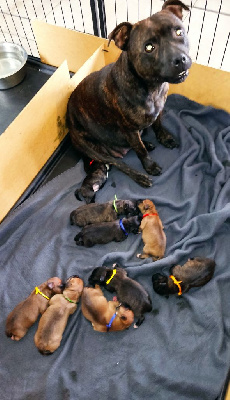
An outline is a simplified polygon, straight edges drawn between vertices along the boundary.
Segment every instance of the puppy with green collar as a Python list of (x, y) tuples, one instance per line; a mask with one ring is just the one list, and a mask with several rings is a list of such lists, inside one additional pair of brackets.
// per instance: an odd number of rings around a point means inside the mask
[(64, 331), (66, 327), (68, 320), (69, 316), (75, 312), (77, 308), (78, 303), (83, 290), (83, 280), (76, 275), (69, 277), (66, 282), (65, 287), (63, 294), (57, 294), (50, 300), (48, 308), (41, 318), (39, 322), (38, 328), (34, 338), (35, 345), (42, 354), (46, 355), (51, 354), (60, 346)]

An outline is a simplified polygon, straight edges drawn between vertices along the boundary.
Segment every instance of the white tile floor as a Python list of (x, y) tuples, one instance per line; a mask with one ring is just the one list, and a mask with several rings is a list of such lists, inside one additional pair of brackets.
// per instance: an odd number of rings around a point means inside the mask
[[(50, 23), (88, 33), (93, 34), (93, 25), (89, 0), (1, 0), (0, 7), (0, 41), (7, 41), (19, 43), (25, 48), (29, 55), (38, 56), (37, 48), (30, 21), (36, 18)], [(230, 38), (229, 34), (230, 20), (230, 0), (183, 0), (187, 5), (192, 6), (190, 13), (184, 12), (184, 23), (188, 31), (190, 42), (192, 59), (198, 63), (227, 71), (230, 71)], [(117, 24), (128, 19), (132, 23), (145, 18), (161, 9), (164, 0), (104, 0), (105, 5), (107, 32), (110, 33)]]

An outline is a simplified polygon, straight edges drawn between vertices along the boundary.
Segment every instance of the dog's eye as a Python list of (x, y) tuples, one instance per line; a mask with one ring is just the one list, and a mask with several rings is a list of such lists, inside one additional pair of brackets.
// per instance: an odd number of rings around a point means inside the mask
[(127, 317), (126, 317), (122, 315), (120, 318), (125, 321), (127, 320)]
[(176, 35), (179, 36), (183, 36), (183, 34), (184, 34), (182, 29), (181, 28), (177, 28), (176, 30), (175, 28)]
[(145, 52), (150, 53), (155, 49), (155, 45), (154, 47), (151, 43), (149, 43), (145, 45)]

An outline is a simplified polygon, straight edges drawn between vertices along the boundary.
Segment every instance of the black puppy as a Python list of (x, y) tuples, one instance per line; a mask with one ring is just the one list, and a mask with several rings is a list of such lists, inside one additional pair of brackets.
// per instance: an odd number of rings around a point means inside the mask
[(144, 313), (152, 311), (152, 303), (149, 295), (142, 285), (127, 276), (127, 272), (117, 264), (114, 264), (114, 268), (100, 267), (94, 269), (91, 275), (88, 280), (90, 285), (95, 286), (96, 283), (102, 286), (106, 289), (111, 292), (116, 292), (117, 300), (123, 305), (130, 308), (138, 319), (134, 326), (136, 328), (140, 326), (143, 322), (145, 318)]
[(110, 201), (105, 203), (99, 203), (84, 205), (71, 212), (70, 217), (70, 221), (72, 225), (84, 226), (90, 224), (102, 222), (110, 222), (116, 220), (120, 215), (124, 215), (127, 217), (138, 215), (140, 211), (139, 212), (138, 204), (140, 200), (118, 200), (114, 199), (114, 201)]
[(105, 183), (108, 178), (108, 172), (110, 168), (108, 164), (106, 164), (92, 160), (89, 162), (89, 166), (86, 177), (84, 179), (80, 188), (75, 191), (75, 195), (77, 199), (81, 201), (84, 200), (88, 204), (95, 201), (96, 192), (103, 187)]
[(188, 75), (188, 70), (191, 65), (191, 59), (188, 54), (189, 49), (187, 35), (182, 23), (182, 9), (189, 10), (180, 0), (167, 0), (163, 5), (162, 10), (148, 18), (133, 25), (128, 22), (121, 23), (113, 30), (109, 37), (109, 41), (114, 40), (116, 45), (123, 51), (116, 62), (108, 65), (98, 71), (92, 73), (82, 80), (70, 96), (67, 109), (67, 123), (73, 144), (80, 153), (98, 161), (114, 165), (144, 187), (152, 186), (152, 181), (149, 176), (134, 169), (119, 159), (123, 157), (131, 147), (135, 151), (147, 173), (151, 175), (157, 175), (161, 174), (161, 168), (151, 158), (141, 136), (144, 129), (154, 124), (154, 130), (158, 141), (168, 148), (175, 148), (177, 144), (171, 135), (163, 129), (160, 118), (167, 96), (169, 83), (179, 83), (184, 81)]
[(105, 244), (114, 241), (119, 242), (123, 241), (127, 238), (129, 233), (133, 233), (135, 234), (139, 233), (139, 227), (141, 222), (142, 216), (134, 216), (129, 218), (125, 218), (118, 220), (110, 222), (105, 222), (93, 224), (88, 225), (83, 228), (81, 232), (76, 235), (74, 239), (77, 245), (81, 246), (90, 247), (97, 244)]
[(188, 260), (183, 266), (179, 265), (173, 266), (170, 270), (170, 276), (166, 276), (158, 273), (152, 276), (153, 287), (156, 292), (161, 295), (168, 295), (177, 293), (179, 295), (188, 292), (189, 289), (193, 287), (199, 287), (204, 285), (209, 282), (212, 277), (214, 273), (215, 267), (215, 261), (211, 259), (207, 258), (196, 257)]

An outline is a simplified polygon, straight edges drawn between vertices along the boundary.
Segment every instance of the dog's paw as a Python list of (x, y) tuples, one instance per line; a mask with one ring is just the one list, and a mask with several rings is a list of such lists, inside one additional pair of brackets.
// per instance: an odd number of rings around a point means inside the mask
[(153, 183), (152, 179), (147, 176), (148, 175), (141, 174), (137, 176), (139, 177), (138, 178), (134, 179), (140, 186), (145, 187), (150, 187), (154, 184)]
[(135, 323), (133, 326), (134, 329), (137, 329), (138, 327)]

